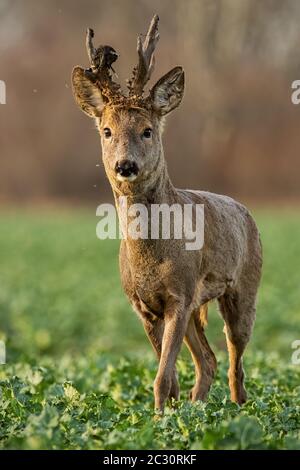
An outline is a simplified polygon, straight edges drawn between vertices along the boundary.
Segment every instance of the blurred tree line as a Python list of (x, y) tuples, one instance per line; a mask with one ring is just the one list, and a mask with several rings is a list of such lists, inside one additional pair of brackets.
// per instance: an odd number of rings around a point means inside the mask
[(70, 85), (70, 76), (73, 65), (88, 65), (84, 42), (86, 26), (96, 30), (96, 42), (110, 44), (121, 54), (116, 67), (123, 86), (136, 61), (136, 35), (145, 31), (154, 12), (160, 15), (160, 40), (156, 55), (156, 68), (151, 84), (174, 65), (183, 65), (186, 71), (186, 91), (183, 105), (169, 117), (164, 139), (166, 155), (172, 179), (177, 186), (205, 189), (259, 202), (299, 200), (300, 194), (300, 108), (291, 103), (291, 82), (300, 78), (300, 55), (298, 49), (300, 30), (300, 2), (296, 0), (171, 0), (49, 0), (42, 2), (35, 0), (0, 0), (0, 79), (5, 81), (7, 89), (7, 104), (0, 107), (0, 202), (66, 199), (82, 201), (97, 201), (111, 193), (101, 165), (99, 140), (92, 121), (79, 112), (73, 100)]

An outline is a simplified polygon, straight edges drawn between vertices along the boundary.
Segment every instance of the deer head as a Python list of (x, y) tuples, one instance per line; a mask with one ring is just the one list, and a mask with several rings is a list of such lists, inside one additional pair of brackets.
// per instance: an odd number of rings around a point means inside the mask
[(72, 71), (72, 82), (75, 99), (80, 107), (85, 113), (94, 118), (101, 137), (102, 153), (105, 169), (113, 189), (120, 194), (124, 194), (140, 190), (144, 191), (148, 187), (155, 185), (158, 175), (162, 173), (165, 166), (161, 139), (164, 117), (179, 105), (182, 99), (184, 90), (184, 72), (182, 67), (175, 67), (165, 75), (151, 88), (149, 93), (145, 97), (144, 89), (152, 74), (154, 67), (154, 51), (159, 38), (158, 29), (159, 18), (156, 14), (152, 20), (144, 42), (139, 35), (137, 44), (138, 64), (134, 69), (132, 77), (127, 84), (129, 90), (127, 94), (122, 93), (120, 85), (113, 80), (112, 64), (118, 57), (116, 51), (109, 46), (101, 46), (95, 50), (93, 43), (93, 31), (88, 28), (86, 40), (88, 54), (92, 68), (86, 70), (78, 66)]

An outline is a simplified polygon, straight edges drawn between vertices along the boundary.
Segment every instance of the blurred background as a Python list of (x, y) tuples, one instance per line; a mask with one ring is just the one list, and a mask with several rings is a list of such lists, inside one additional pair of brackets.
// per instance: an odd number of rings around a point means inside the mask
[[(136, 38), (138, 33), (145, 33), (154, 12), (160, 15), (160, 35), (152, 84), (163, 74), (176, 65), (182, 65), (186, 72), (186, 90), (183, 105), (169, 117), (164, 138), (165, 151), (171, 177), (176, 186), (208, 190), (236, 197), (253, 209), (262, 234), (265, 255), (264, 274), (259, 303), (257, 327), (251, 348), (278, 351), (288, 358), (291, 354), (291, 341), (300, 338), (299, 248), (300, 230), (299, 204), (300, 198), (300, 108), (291, 103), (291, 83), (300, 77), (300, 2), (296, 0), (209, 0), (46, 0), (0, 0), (0, 80), (6, 81), (7, 105), (0, 105), (0, 334), (9, 344), (9, 354), (48, 354), (78, 353), (95, 348), (112, 352), (149, 350), (142, 328), (121, 291), (118, 270), (118, 242), (96, 240), (96, 205), (111, 200), (111, 192), (101, 164), (100, 142), (94, 124), (75, 106), (70, 86), (70, 75), (74, 65), (88, 66), (85, 45), (85, 31), (88, 26), (96, 30), (96, 43), (111, 44), (121, 54), (116, 67), (122, 86), (136, 62)], [(225, 348), (221, 322), (216, 315), (212, 315), (209, 333), (216, 347)]]
[(102, 168), (96, 167), (100, 155), (99, 140), (92, 122), (75, 107), (70, 87), (70, 74), (74, 65), (88, 65), (85, 47), (85, 30), (88, 25), (96, 30), (96, 43), (109, 43), (121, 54), (116, 66), (122, 85), (136, 63), (136, 38), (138, 33), (145, 32), (154, 11), (160, 15), (160, 40), (156, 55), (156, 67), (152, 83), (176, 64), (182, 65), (186, 71), (186, 91), (183, 104), (169, 119), (165, 135), (165, 149), (171, 175), (176, 185), (227, 193), (240, 198), (257, 202), (298, 201), (300, 197), (300, 162), (298, 150), (300, 142), (300, 108), (291, 103), (291, 82), (300, 78), (300, 3), (296, 0), (145, 0), (50, 0), (42, 2), (35, 0), (0, 0), (0, 79), (7, 83), (7, 104), (0, 107), (0, 148), (1, 154), (0, 201), (28, 202), (46, 200), (71, 200), (95, 202), (111, 192)]

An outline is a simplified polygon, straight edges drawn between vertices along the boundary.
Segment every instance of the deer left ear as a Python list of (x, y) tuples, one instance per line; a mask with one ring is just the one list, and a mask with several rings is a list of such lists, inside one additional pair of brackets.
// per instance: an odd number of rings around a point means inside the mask
[(183, 97), (184, 91), (184, 70), (180, 67), (175, 67), (161, 78), (154, 86), (150, 91), (150, 95), (154, 109), (162, 116), (166, 115), (174, 109), (179, 106)]
[(88, 76), (83, 68), (78, 66), (73, 69), (72, 76), (72, 83), (73, 93), (76, 101), (79, 106), (82, 110), (84, 112), (91, 117), (101, 117), (102, 112), (105, 105), (101, 92), (99, 88)]

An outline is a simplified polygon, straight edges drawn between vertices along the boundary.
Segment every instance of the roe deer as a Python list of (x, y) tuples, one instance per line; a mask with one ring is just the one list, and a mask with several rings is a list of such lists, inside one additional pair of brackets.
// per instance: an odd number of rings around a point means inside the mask
[[(95, 119), (100, 134), (104, 167), (113, 191), (119, 216), (122, 211), (118, 199), (120, 195), (127, 196), (128, 204), (143, 203), (148, 209), (153, 204), (203, 204), (205, 213), (204, 235), (205, 239), (202, 249), (195, 251), (186, 251), (183, 240), (122, 239), (120, 249), (120, 268), (122, 285), (131, 304), (140, 317), (147, 335), (158, 357), (159, 366), (154, 385), (155, 408), (162, 412), (167, 398), (179, 399), (179, 389), (176, 370), (176, 359), (184, 340), (190, 351), (195, 366), (196, 380), (189, 397), (193, 400), (205, 400), (216, 370), (217, 362), (204, 333), (208, 302), (217, 299), (224, 322), (230, 364), (228, 373), (231, 399), (241, 405), (246, 399), (242, 356), (250, 338), (255, 318), (256, 297), (261, 275), (262, 257), (260, 238), (255, 222), (245, 207), (228, 197), (203, 191), (181, 190), (175, 188), (169, 178), (162, 144), (163, 118), (180, 104), (184, 91), (184, 72), (182, 67), (175, 67), (160, 79), (151, 89), (148, 95), (144, 97), (144, 87), (150, 78), (154, 65), (154, 50), (158, 40), (158, 17), (154, 15), (144, 42), (139, 36), (137, 48), (139, 60), (128, 83), (129, 94), (122, 94), (120, 86), (114, 80), (111, 65), (116, 59), (117, 53), (107, 45), (95, 50), (92, 42), (93, 30), (87, 30), (87, 45), (91, 68), (86, 70), (78, 66), (74, 68), (72, 75), (73, 93), (78, 104), (84, 112)], [(101, 56), (106, 49), (111, 56), (106, 58)]]

